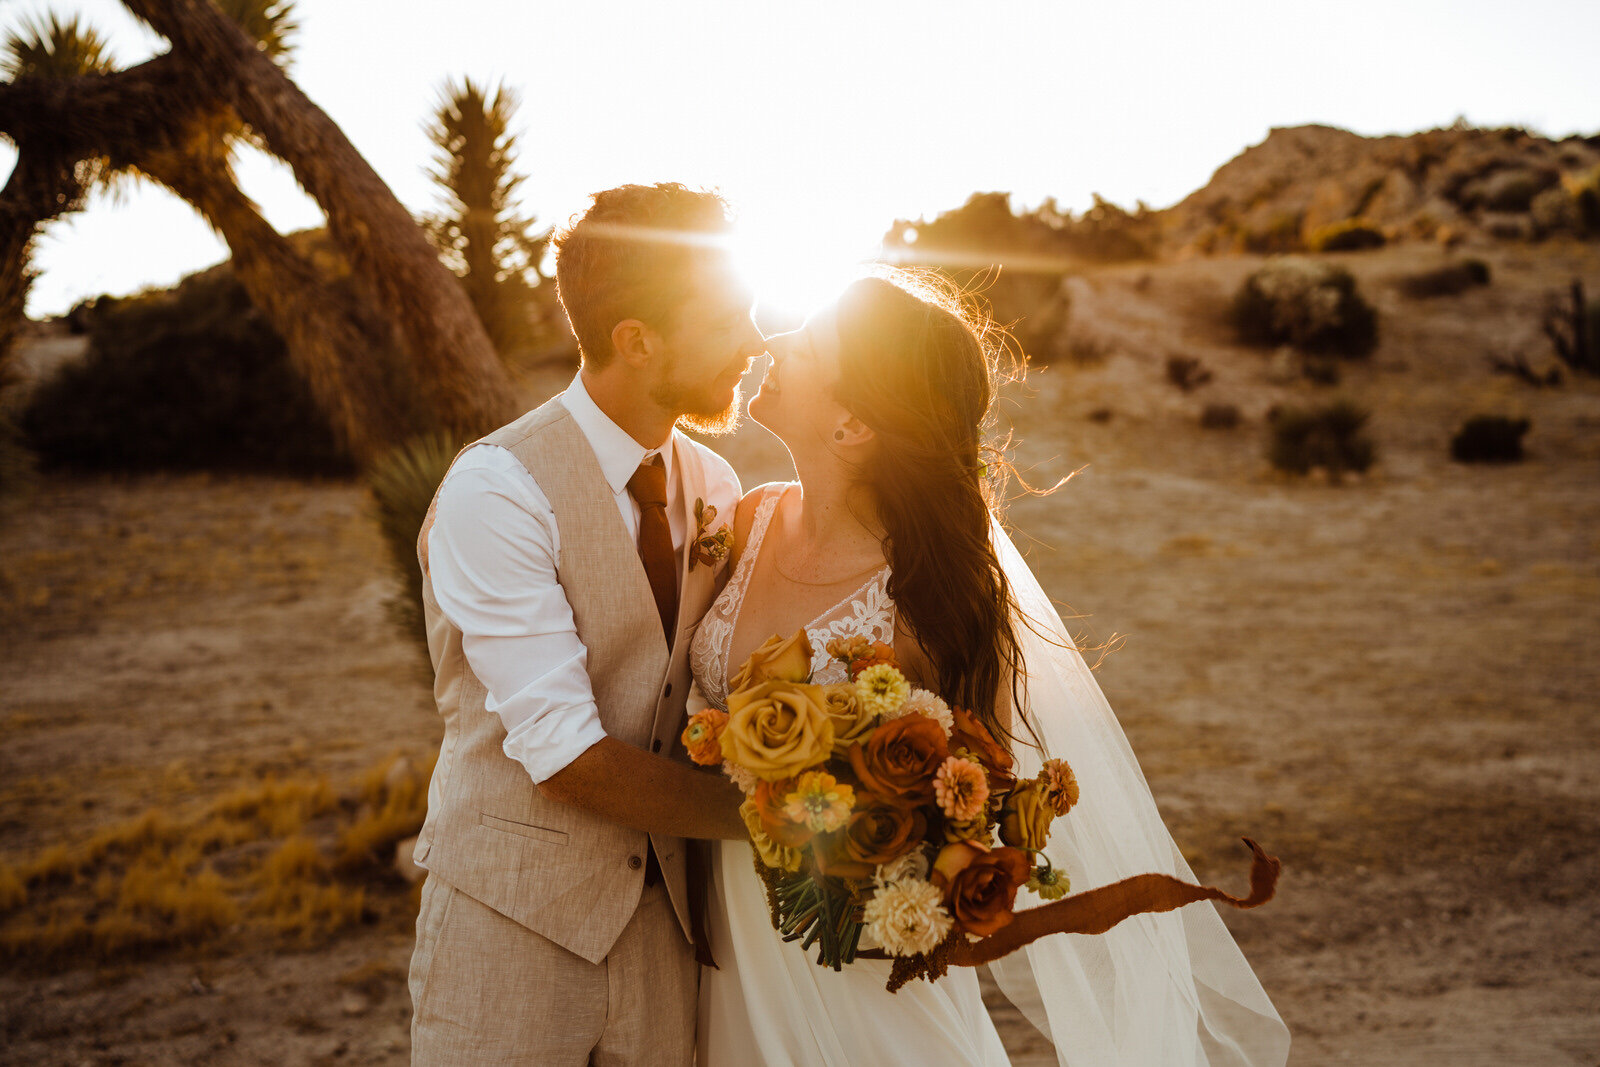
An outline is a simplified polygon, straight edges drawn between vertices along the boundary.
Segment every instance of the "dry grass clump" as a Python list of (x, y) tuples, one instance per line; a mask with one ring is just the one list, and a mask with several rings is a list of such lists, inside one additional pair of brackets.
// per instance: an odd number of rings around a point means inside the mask
[(116, 957), (182, 946), (220, 945), (237, 936), (266, 935), (309, 947), (379, 913), (373, 894), (402, 887), (384, 861), (396, 842), (419, 831), (425, 813), (428, 766), (420, 770), (401, 757), (385, 760), (341, 796), (323, 778), (267, 779), (236, 789), (197, 809), (176, 814), (154, 811), (100, 830), (80, 842), (55, 844), (19, 864), (0, 866), (0, 961), (37, 965)]

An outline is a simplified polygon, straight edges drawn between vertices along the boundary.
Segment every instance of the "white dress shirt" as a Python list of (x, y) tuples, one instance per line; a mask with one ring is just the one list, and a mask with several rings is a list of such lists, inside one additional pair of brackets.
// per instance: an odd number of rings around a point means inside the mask
[[(504, 753), (524, 766), (536, 784), (555, 775), (605, 736), (586, 669), (587, 652), (576, 632), (571, 607), (557, 577), (559, 535), (552, 507), (530, 474), (507, 449), (485, 443), (461, 455), (442, 483), (434, 522), (427, 539), (433, 591), (444, 615), (463, 633), (463, 651), (474, 673), (487, 688), (486, 709), (500, 717), (507, 731)], [(593, 450), (632, 540), (637, 541), (640, 509), (627, 490), (627, 482), (647, 456), (659, 454), (665, 466), (669, 525), (679, 561), (691, 532), (685, 529), (683, 489), (675, 453), (693, 446), (675, 430), (660, 449), (648, 451), (604, 414), (588, 395), (579, 374), (560, 398)], [(738, 484), (721, 464), (705, 464), (709, 484), (697, 495), (710, 499), (738, 498)]]

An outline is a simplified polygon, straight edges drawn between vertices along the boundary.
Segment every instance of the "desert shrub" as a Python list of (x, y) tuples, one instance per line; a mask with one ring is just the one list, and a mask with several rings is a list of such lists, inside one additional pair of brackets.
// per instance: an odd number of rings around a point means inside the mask
[(1492, 415), (1475, 415), (1467, 420), (1453, 437), (1450, 445), (1452, 458), (1459, 462), (1470, 463), (1505, 463), (1521, 461), (1524, 456), (1522, 439), (1532, 425), (1527, 418), (1517, 419)]
[(109, 961), (175, 946), (225, 942), (236, 935), (253, 940), (263, 934), (306, 947), (327, 941), (343, 929), (388, 913), (401, 923), (414, 916), (387, 861), (396, 840), (416, 833), (423, 821), (431, 766), (392, 756), (340, 793), (321, 778), (269, 779), (250, 784), (191, 810), (155, 811), (102, 829), (80, 841), (57, 844), (0, 868), (0, 963), (44, 967), (89, 959)]
[(1236, 405), (1225, 403), (1208, 403), (1202, 411), (1200, 422), (1201, 427), (1207, 429), (1230, 429), (1235, 427), (1241, 422), (1241, 415)]
[(0, 514), (12, 502), (21, 497), (35, 482), (35, 458), (26, 445), (12, 413), (5, 409), (4, 400), (0, 397)]
[(1520, 212), (1528, 210), (1533, 200), (1538, 194), (1558, 181), (1557, 173), (1519, 168), (1499, 171), (1485, 180), (1482, 186), (1481, 205), (1492, 211)]
[(396, 589), (389, 603), (390, 614), (402, 630), (414, 639), (426, 659), (427, 643), (421, 598), (421, 580), (417, 554), (417, 539), (432, 500), (460, 445), (442, 433), (415, 438), (393, 450), (375, 462), (366, 476), (375, 514), (389, 554)]
[(89, 315), (90, 348), (83, 360), (70, 365), (35, 390), (20, 422), (42, 463), (89, 470), (238, 469), (307, 474), (347, 473), (352, 468), (301, 378), (289, 364), (285, 346), (225, 267), (187, 277), (176, 289), (120, 300), (99, 299)]
[(1449, 263), (1438, 267), (1403, 276), (1395, 281), (1396, 288), (1405, 296), (1420, 299), (1457, 294), (1471, 288), (1489, 284), (1491, 275), (1489, 265), (1482, 260), (1473, 258)]
[(1190, 392), (1212, 380), (1213, 374), (1197, 357), (1173, 355), (1166, 358), (1165, 370), (1168, 381), (1185, 392)]
[(1336, 386), (1341, 381), (1342, 373), (1337, 360), (1323, 356), (1306, 356), (1301, 363), (1301, 373), (1308, 380), (1317, 385)]
[(1330, 252), (1353, 251), (1382, 247), (1387, 241), (1385, 234), (1377, 227), (1363, 218), (1353, 218), (1314, 229), (1306, 238), (1306, 247), (1313, 252)]
[(1356, 358), (1370, 354), (1377, 344), (1377, 318), (1375, 310), (1359, 293), (1353, 275), (1342, 267), (1294, 255), (1273, 258), (1246, 278), (1233, 299), (1231, 315), (1242, 341), (1264, 345), (1291, 344), (1305, 351)]
[(1563, 301), (1562, 294), (1554, 294), (1549, 298), (1542, 322), (1542, 327), (1560, 361), (1575, 372), (1600, 377), (1600, 301), (1587, 300), (1581, 279), (1573, 279)]
[(1269, 438), (1268, 459), (1276, 469), (1303, 476), (1315, 468), (1326, 470), (1335, 481), (1345, 472), (1365, 472), (1375, 460), (1376, 450), (1372, 441), (1363, 431), (1371, 413), (1348, 400), (1341, 400), (1310, 409), (1288, 408), (1276, 410), (1269, 419), (1268, 428)]

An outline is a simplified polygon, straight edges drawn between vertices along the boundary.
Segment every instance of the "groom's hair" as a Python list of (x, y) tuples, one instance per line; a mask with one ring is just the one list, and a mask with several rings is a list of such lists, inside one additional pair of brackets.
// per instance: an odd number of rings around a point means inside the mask
[(675, 182), (652, 185), (627, 185), (593, 194), (591, 206), (580, 216), (574, 216), (555, 237), (557, 290), (586, 365), (604, 367), (615, 356), (611, 335), (616, 323), (635, 318), (658, 330), (668, 328), (690, 293), (700, 264), (727, 254), (727, 239), (732, 227), (726, 202), (714, 191), (691, 189)]

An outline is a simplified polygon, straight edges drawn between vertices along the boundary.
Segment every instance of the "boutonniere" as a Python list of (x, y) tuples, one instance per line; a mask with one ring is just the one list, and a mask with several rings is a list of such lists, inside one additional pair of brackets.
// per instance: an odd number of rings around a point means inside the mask
[(709, 529), (718, 515), (718, 509), (697, 498), (695, 504), (697, 531), (691, 550), (690, 570), (699, 564), (715, 567), (727, 559), (733, 543), (733, 532), (725, 522), (713, 531)]

